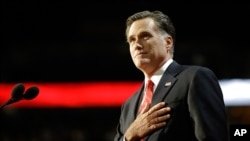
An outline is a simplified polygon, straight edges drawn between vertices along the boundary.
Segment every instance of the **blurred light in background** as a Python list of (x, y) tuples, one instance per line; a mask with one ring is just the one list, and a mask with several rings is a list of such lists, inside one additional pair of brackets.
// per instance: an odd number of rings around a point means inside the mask
[(224, 99), (226, 106), (250, 106), (250, 79), (223, 79), (225, 80), (220, 80), (220, 84), (224, 95)]
[[(24, 83), (26, 89), (34, 85), (38, 87), (40, 91), (38, 96), (36, 98), (29, 101), (25, 100), (10, 105), (10, 107), (23, 107), (42, 108), (46, 107), (53, 108), (72, 108), (95, 107), (120, 107), (125, 100), (129, 98), (140, 86), (141, 82), (138, 81), (134, 82), (122, 82), (89, 82), (67, 83)], [(223, 92), (226, 106), (250, 106), (250, 79), (225, 79), (219, 81)], [(10, 83), (0, 83), (0, 102), (3, 103), (9, 99), (10, 99), (11, 95), (12, 87), (16, 84)]]

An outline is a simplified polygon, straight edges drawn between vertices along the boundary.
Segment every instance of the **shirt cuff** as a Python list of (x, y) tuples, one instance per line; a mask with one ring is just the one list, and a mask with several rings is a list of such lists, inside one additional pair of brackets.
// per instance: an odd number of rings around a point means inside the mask
[(126, 139), (124, 135), (123, 137), (123, 141), (126, 141)]

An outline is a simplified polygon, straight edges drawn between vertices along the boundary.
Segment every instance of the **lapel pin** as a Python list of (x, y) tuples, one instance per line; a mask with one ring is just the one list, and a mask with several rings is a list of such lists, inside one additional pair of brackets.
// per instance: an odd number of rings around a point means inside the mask
[(167, 82), (166, 84), (165, 82), (165, 86), (171, 86), (171, 82)]

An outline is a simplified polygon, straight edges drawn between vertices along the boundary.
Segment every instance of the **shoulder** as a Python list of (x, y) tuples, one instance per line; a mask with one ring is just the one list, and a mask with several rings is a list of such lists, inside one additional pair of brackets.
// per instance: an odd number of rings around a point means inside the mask
[(214, 71), (207, 67), (195, 65), (184, 65), (178, 64), (181, 71), (180, 70), (180, 74), (188, 75), (192, 77), (197, 76), (211, 76), (216, 77)]
[(174, 76), (178, 76), (179, 75), (183, 76), (184, 75), (186, 77), (190, 77), (190, 76), (192, 77), (198, 74), (203, 75), (215, 75), (213, 71), (207, 67), (195, 65), (186, 65), (180, 64), (175, 61), (173, 61), (170, 65), (166, 72)]
[(195, 72), (198, 73), (203, 73), (201, 72), (208, 73), (213, 73), (213, 72), (210, 68), (202, 66), (192, 65), (182, 65), (184, 69), (184, 70), (189, 71)]
[(211, 72), (213, 73), (213, 71), (207, 67), (195, 65), (188, 65), (180, 64), (175, 61), (173, 61), (170, 65), (167, 71), (170, 72), (186, 71), (189, 72), (208, 72), (212, 73)]
[(183, 69), (183, 75), (187, 76), (187, 74), (189, 78), (194, 79), (210, 80), (218, 80), (218, 79), (215, 73), (214, 72), (214, 71), (207, 67), (192, 65), (184, 65), (182, 66), (186, 69)]

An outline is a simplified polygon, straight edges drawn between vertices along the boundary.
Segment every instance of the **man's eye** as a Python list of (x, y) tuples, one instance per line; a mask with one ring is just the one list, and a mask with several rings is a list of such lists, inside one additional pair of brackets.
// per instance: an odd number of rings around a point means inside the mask
[(128, 43), (131, 43), (135, 41), (136, 40), (132, 38), (128, 40)]
[(143, 38), (144, 40), (148, 40), (149, 38), (149, 36), (144, 36)]
[(144, 40), (148, 40), (150, 37), (150, 35), (145, 33), (145, 34), (142, 35), (142, 37)]

